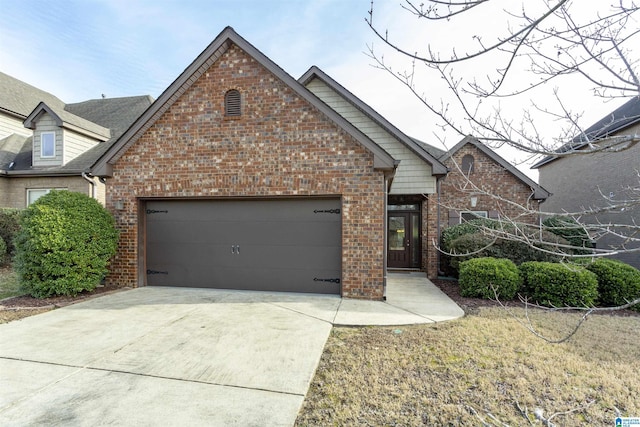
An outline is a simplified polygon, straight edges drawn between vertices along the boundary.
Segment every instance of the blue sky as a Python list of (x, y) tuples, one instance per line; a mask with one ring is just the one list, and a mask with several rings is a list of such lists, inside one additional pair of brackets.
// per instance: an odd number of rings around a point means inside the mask
[[(4, 18), (0, 30), (0, 70), (51, 93), (68, 103), (98, 98), (103, 94), (114, 97), (148, 94), (157, 97), (226, 26), (230, 26), (294, 77), (298, 78), (312, 65), (318, 66), (408, 134), (437, 146), (439, 142), (434, 136), (436, 119), (402, 86), (384, 71), (372, 67), (373, 60), (364, 55), (370, 45), (381, 46), (365, 22), (371, 0), (241, 0), (0, 0), (0, 11)], [(423, 48), (429, 40), (460, 42), (455, 38), (456, 28), (448, 27), (425, 32), (402, 11), (399, 0), (377, 0), (375, 20), (382, 27), (394, 27), (404, 43)], [(587, 120), (595, 121), (619, 104), (590, 110)], [(423, 87), (434, 99), (447, 94), (431, 88), (427, 76)], [(447, 145), (452, 147), (462, 137), (445, 134)], [(510, 160), (519, 156), (505, 151), (500, 153)], [(525, 166), (523, 171), (535, 177)]]

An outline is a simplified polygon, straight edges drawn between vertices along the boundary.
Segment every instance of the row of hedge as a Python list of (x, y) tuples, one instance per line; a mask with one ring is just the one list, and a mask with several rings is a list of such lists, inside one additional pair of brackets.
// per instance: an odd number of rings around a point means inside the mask
[[(460, 264), (459, 286), (462, 296), (492, 299), (497, 298), (507, 300), (512, 299), (519, 294), (540, 305), (558, 307), (566, 306), (573, 307), (597, 306), (610, 307), (623, 305), (640, 297), (640, 271), (629, 265), (619, 261), (608, 259), (599, 259), (583, 267), (578, 265), (531, 261), (522, 263), (518, 268), (512, 260), (483, 257), (465, 261)], [(640, 312), (640, 305), (636, 305), (634, 309)]]
[[(522, 224), (516, 225), (492, 219), (478, 219), (462, 223), (445, 229), (442, 234), (440, 245), (444, 252), (441, 258), (441, 270), (448, 276), (458, 277), (460, 263), (478, 257), (506, 258), (518, 265), (528, 261), (560, 262), (564, 256), (587, 253), (589, 249), (588, 235), (582, 226), (573, 219), (566, 217), (557, 216), (548, 218), (543, 222), (543, 228)], [(514, 236), (518, 238), (499, 238), (506, 235)]]

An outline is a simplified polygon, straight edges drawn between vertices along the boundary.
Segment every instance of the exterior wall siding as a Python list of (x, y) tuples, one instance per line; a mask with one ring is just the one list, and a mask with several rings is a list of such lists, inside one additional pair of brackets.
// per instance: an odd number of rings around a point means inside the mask
[(23, 209), (27, 206), (27, 189), (43, 189), (64, 188), (70, 191), (91, 195), (90, 185), (81, 177), (33, 177), (25, 178), (12, 176), (11, 179), (5, 178), (0, 179), (0, 200), (2, 207)]
[(33, 131), (24, 127), (23, 120), (16, 117), (5, 114), (0, 113), (0, 139), (6, 138), (8, 136), (12, 134), (16, 134), (28, 137), (32, 135)]
[(64, 144), (63, 149), (63, 164), (66, 164), (91, 148), (98, 144), (98, 141), (67, 129), (63, 129), (62, 132)]
[[(628, 199), (635, 196), (629, 192), (628, 188), (638, 188), (640, 181), (638, 174), (640, 167), (640, 143), (629, 149), (618, 153), (597, 153), (585, 155), (572, 155), (558, 159), (539, 168), (541, 184), (553, 194), (541, 207), (543, 211), (552, 214), (561, 214), (565, 212), (579, 212), (592, 208), (606, 207), (609, 203), (603, 196), (613, 195), (612, 201)], [(585, 223), (622, 224), (640, 223), (640, 206), (633, 208), (628, 208), (594, 216), (582, 216), (581, 222)], [(619, 246), (622, 240), (607, 235), (596, 242), (598, 248), (609, 248)], [(640, 268), (640, 256), (636, 253), (615, 255), (615, 258)], [(639, 134), (640, 124), (624, 130), (624, 134)], [(620, 230), (627, 235), (629, 231)]]
[[(122, 286), (136, 286), (144, 284), (138, 275), (140, 263), (144, 258), (140, 221), (144, 198), (204, 198), (338, 196), (342, 199), (342, 296), (354, 298), (381, 299), (383, 295), (384, 227), (384, 177), (382, 172), (373, 170), (373, 155), (239, 48), (233, 44), (124, 154), (113, 166), (113, 176), (107, 186), (107, 207), (114, 212), (121, 234), (118, 253), (113, 261), (109, 282)], [(229, 88), (241, 91), (242, 116), (231, 118), (224, 118), (224, 94)], [(123, 210), (115, 210), (116, 202), (122, 202)]]
[[(37, 121), (36, 128), (33, 132), (33, 166), (37, 167), (58, 166), (62, 165), (63, 159), (63, 136), (62, 129), (56, 125), (55, 120), (48, 113), (44, 113)], [(55, 132), (55, 158), (41, 158), (41, 136), (42, 132)]]
[(401, 162), (397, 170), (389, 193), (394, 195), (407, 194), (430, 194), (435, 193), (436, 179), (432, 174), (431, 166), (419, 157), (380, 126), (348, 102), (319, 79), (313, 79), (306, 86), (309, 90), (389, 153), (393, 157)]

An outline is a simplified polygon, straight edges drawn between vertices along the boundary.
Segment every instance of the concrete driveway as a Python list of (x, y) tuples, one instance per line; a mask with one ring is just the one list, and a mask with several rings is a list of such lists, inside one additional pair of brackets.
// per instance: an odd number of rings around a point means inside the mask
[(340, 301), (338, 297), (151, 287), (121, 292), (0, 326), (0, 426), (47, 425), (149, 425), (292, 426), (318, 363)]
[(422, 275), (390, 275), (386, 302), (344, 300), (336, 296), (178, 288), (146, 287), (115, 293), (0, 326), (0, 426), (60, 425), (87, 426), (111, 425), (126, 426), (293, 426), (333, 325), (391, 325), (425, 323), (455, 319), (465, 313)]

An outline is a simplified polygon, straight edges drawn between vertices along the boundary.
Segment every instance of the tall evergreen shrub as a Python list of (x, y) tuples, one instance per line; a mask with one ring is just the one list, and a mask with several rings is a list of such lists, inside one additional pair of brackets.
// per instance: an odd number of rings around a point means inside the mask
[(25, 209), (20, 221), (21, 229), (18, 233), (15, 240), (16, 251), (15, 268), (22, 286), (34, 297), (46, 297), (58, 295), (75, 295), (82, 291), (93, 290), (106, 275), (109, 261), (116, 251), (118, 236), (114, 220), (110, 213), (94, 199), (79, 193), (67, 191), (52, 191)]

